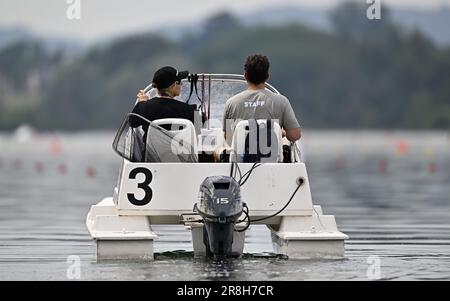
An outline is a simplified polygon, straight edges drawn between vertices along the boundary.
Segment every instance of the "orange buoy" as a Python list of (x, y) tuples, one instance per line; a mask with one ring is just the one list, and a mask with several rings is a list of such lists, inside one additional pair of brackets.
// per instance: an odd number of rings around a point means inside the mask
[(51, 141), (50, 148), (51, 153), (56, 155), (62, 153), (62, 146), (58, 138), (55, 138)]
[(408, 153), (410, 149), (410, 147), (409, 143), (405, 140), (400, 140), (396, 145), (396, 153), (399, 155), (404, 155)]

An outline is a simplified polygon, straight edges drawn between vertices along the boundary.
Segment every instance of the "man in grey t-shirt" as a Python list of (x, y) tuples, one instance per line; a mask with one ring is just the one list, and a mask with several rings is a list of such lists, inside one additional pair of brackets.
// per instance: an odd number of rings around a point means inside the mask
[(240, 120), (259, 119), (268, 119), (277, 120), (288, 140), (295, 141), (301, 138), (301, 132), (300, 127), (289, 101), (285, 96), (279, 95), (265, 89), (265, 84), (269, 77), (269, 62), (266, 56), (258, 54), (248, 56), (245, 66), (245, 76), (248, 86), (246, 90), (230, 98), (225, 105), (223, 120), (223, 127), (228, 145), (230, 145), (233, 131), (235, 126)]

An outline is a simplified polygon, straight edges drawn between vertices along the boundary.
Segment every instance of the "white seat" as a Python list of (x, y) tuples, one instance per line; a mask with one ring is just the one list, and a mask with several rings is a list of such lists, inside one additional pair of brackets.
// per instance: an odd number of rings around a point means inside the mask
[[(233, 136), (231, 148), (230, 159), (231, 162), (243, 162), (243, 158), (245, 153), (246, 139), (250, 132), (249, 120), (242, 120), (236, 125)], [(277, 137), (270, 137), (278, 143), (271, 143), (271, 157), (261, 158), (261, 162), (283, 162), (283, 148), (281, 128), (277, 122), (272, 121), (272, 132), (274, 132)], [(260, 143), (259, 147), (260, 149), (268, 151), (267, 136), (267, 120), (259, 119), (257, 122), (260, 129), (265, 129), (260, 134)], [(256, 150), (256, 135), (250, 135), (249, 140), (249, 150)], [(265, 125), (262, 128), (261, 125)]]
[(203, 152), (207, 153), (212, 154), (217, 150), (221, 148), (224, 144), (224, 137), (223, 133), (222, 128), (213, 128), (209, 129), (201, 129), (201, 133), (199, 136), (199, 152)]
[(194, 126), (192, 122), (186, 119), (176, 118), (166, 118), (164, 119), (153, 120), (152, 124), (164, 128), (170, 136), (166, 135), (162, 131), (155, 127), (149, 126), (147, 136), (147, 147), (151, 146), (154, 151), (157, 152), (161, 162), (186, 162), (186, 157), (188, 162), (198, 162), (198, 156), (197, 139)]

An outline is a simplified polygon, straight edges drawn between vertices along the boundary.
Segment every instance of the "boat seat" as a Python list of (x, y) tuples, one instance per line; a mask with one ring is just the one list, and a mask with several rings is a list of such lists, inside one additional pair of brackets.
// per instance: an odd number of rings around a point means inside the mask
[[(265, 163), (272, 162), (283, 162), (283, 146), (281, 128), (277, 122), (270, 120), (259, 119), (257, 120), (243, 120), (238, 123), (235, 128), (232, 141), (230, 157), (230, 162), (261, 162)], [(252, 161), (252, 156), (248, 156), (249, 152), (253, 154), (256, 152), (264, 155)], [(258, 136), (255, 131), (259, 131), (259, 143), (257, 143)], [(268, 134), (268, 127), (272, 127), (269, 136)]]
[(146, 154), (145, 158), (146, 162), (198, 162), (198, 156), (196, 132), (193, 124), (190, 120), (178, 118), (166, 118), (152, 121), (147, 133)]

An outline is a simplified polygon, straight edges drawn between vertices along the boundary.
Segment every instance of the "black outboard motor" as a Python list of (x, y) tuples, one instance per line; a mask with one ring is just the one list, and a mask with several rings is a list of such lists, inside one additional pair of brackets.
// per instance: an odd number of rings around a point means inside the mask
[(234, 178), (225, 176), (212, 176), (205, 179), (200, 187), (198, 203), (194, 204), (194, 211), (197, 211), (203, 219), (204, 223), (204, 236), (203, 240), (205, 244), (207, 252), (206, 256), (228, 256), (232, 255), (232, 249), (234, 230), (235, 225), (242, 213), (243, 209), (240, 192), (240, 186)]

